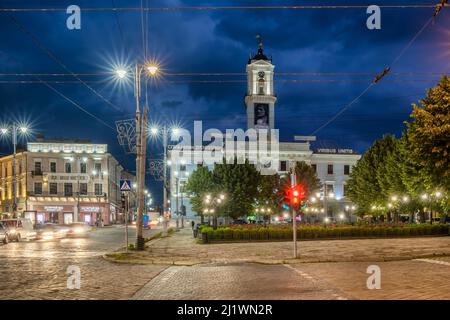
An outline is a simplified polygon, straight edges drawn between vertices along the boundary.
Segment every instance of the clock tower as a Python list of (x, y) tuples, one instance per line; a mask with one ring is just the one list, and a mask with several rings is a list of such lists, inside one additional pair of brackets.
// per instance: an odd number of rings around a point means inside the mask
[(274, 129), (274, 106), (277, 99), (274, 93), (273, 81), (274, 69), (271, 58), (269, 58), (264, 54), (261, 40), (258, 44), (259, 47), (257, 53), (249, 58), (246, 68), (247, 78), (247, 92), (244, 100), (247, 114), (247, 128), (260, 129)]

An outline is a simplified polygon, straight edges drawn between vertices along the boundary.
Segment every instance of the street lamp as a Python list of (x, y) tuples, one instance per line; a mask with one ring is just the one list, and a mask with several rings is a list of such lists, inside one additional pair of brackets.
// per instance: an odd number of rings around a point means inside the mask
[(14, 123), (10, 126), (2, 127), (0, 131), (2, 135), (7, 135), (10, 129), (12, 132), (13, 154), (12, 165), (12, 171), (13, 203), (13, 216), (15, 219), (16, 215), (17, 206), (16, 183), (16, 167), (15, 163), (16, 157), (17, 141), (17, 137), (18, 133), (25, 135), (28, 131), (28, 127), (24, 125)]
[[(141, 84), (141, 76), (144, 69), (148, 71), (151, 76), (156, 76), (158, 69), (156, 65), (147, 63), (145, 64), (135, 64), (134, 81), (134, 92), (136, 100), (136, 173), (138, 185), (137, 193), (138, 205), (136, 226), (137, 224), (136, 249), (139, 250), (144, 250), (143, 225), (143, 212), (145, 204), (144, 196), (145, 180), (145, 169), (147, 145), (148, 110), (147, 106), (144, 108), (142, 118), (140, 108)], [(123, 79), (126, 75), (126, 70), (122, 69), (117, 69), (116, 73), (119, 79)]]
[(213, 228), (217, 230), (217, 218), (215, 214), (215, 211), (214, 206), (218, 207), (216, 206), (222, 205), (225, 199), (225, 195), (222, 193), (214, 195), (208, 194), (206, 194), (203, 200), (204, 202), (208, 207), (211, 206), (211, 209), (209, 209), (209, 213), (213, 213)]

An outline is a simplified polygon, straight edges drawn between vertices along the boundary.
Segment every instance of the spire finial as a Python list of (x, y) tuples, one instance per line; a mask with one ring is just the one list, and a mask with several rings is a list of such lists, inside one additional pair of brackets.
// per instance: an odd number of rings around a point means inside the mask
[(256, 37), (258, 40), (258, 45), (261, 50), (263, 45), (262, 39), (262, 35), (258, 33), (256, 36)]

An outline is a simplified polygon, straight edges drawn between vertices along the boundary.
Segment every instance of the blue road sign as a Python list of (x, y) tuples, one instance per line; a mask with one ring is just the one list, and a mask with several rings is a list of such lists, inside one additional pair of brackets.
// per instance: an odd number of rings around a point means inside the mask
[(127, 179), (120, 179), (120, 190), (123, 192), (127, 192), (131, 191), (131, 180)]

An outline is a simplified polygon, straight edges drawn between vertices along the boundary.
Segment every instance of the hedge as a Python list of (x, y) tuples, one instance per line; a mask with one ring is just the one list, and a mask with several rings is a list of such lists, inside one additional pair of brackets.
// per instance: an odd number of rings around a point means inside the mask
[[(302, 226), (297, 229), (297, 236), (299, 240), (328, 239), (368, 238), (405, 237), (436, 235), (449, 235), (449, 225), (445, 224), (437, 224), (433, 225), (425, 224), (419, 225), (375, 225), (353, 226), (332, 226), (328, 227), (322, 226)], [(220, 227), (214, 231), (211, 227), (204, 226), (200, 229), (199, 236), (205, 242), (225, 241), (228, 242), (251, 241), (291, 240), (293, 236), (293, 228), (272, 226), (264, 227), (238, 227), (234, 226), (230, 227)], [(205, 234), (205, 236), (200, 235)]]

